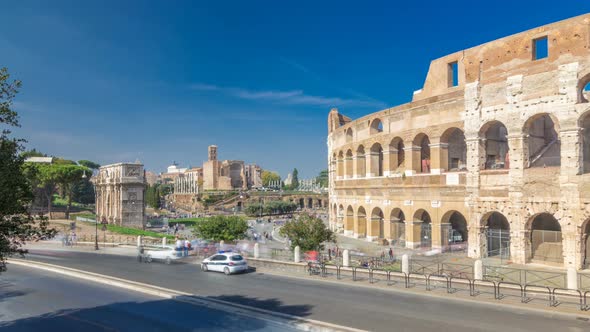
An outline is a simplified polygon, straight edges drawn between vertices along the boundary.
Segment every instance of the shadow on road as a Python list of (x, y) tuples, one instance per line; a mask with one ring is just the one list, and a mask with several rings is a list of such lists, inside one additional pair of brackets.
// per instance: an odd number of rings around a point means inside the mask
[[(276, 323), (265, 319), (259, 319), (254, 316), (239, 315), (231, 310), (225, 311), (194, 304), (186, 303), (187, 298), (178, 298), (183, 301), (171, 300), (164, 300), (140, 302), (121, 302), (90, 308), (75, 308), (63, 309), (37, 316), (10, 321), (0, 322), (0, 330), (21, 331), (54, 331), (58, 330), (87, 331), (158, 331), (171, 330), (182, 331), (186, 330), (195, 331), (285, 331), (296, 330), (284, 324), (286, 320), (282, 319), (283, 324)], [(309, 315), (311, 306), (285, 306), (279, 301), (275, 299), (264, 300), (240, 296), (219, 296), (214, 299), (249, 305), (299, 316)]]
[(279, 300), (275, 298), (267, 299), (254, 298), (240, 295), (223, 295), (219, 296), (212, 296), (206, 297), (215, 300), (219, 300), (253, 307), (300, 317), (305, 317), (311, 314), (312, 305), (285, 305)]

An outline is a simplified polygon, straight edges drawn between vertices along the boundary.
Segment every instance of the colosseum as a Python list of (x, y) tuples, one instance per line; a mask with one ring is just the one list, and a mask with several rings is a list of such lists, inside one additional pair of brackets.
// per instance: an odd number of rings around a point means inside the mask
[(465, 248), (469, 257), (478, 258), (498, 256), (519, 264), (534, 263), (583, 269), (590, 265), (590, 128), (590, 13), (540, 27), (445, 56), (431, 62), (423, 88), (414, 92), (411, 102), (353, 120), (332, 108), (328, 118), (328, 156), (330, 175), (330, 227), (348, 236), (373, 241), (388, 241), (394, 245), (440, 249)]

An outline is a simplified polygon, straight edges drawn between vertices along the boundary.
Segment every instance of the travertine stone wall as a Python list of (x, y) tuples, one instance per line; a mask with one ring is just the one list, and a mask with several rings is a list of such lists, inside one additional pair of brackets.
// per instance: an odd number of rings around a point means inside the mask
[[(381, 237), (391, 240), (404, 240), (407, 247), (426, 245), (445, 248), (449, 214), (460, 213), (467, 222), (468, 256), (482, 258), (488, 255), (489, 216), (495, 211), (508, 220), (510, 259), (518, 264), (540, 259), (532, 245), (532, 233), (540, 230), (533, 221), (541, 217), (555, 219), (561, 229), (563, 265), (581, 268), (590, 261), (586, 254), (586, 239), (590, 229), (590, 169), (584, 167), (584, 151), (590, 151), (590, 141), (584, 138), (587, 129), (583, 125), (590, 108), (583, 89), (590, 81), (590, 13), (537, 28), (452, 54), (432, 61), (423, 88), (414, 93), (412, 102), (384, 110), (353, 120), (332, 109), (328, 118), (328, 166), (330, 173), (330, 225), (346, 235), (372, 240)], [(534, 59), (532, 52), (534, 39), (547, 37), (548, 42), (548, 58)], [(449, 62), (458, 61), (459, 85), (449, 86)], [(464, 155), (466, 170), (450, 172), (452, 158)], [(405, 233), (402, 237), (393, 231), (400, 210), (405, 217)], [(419, 218), (425, 211), (431, 219), (430, 233), (425, 233), (425, 223)], [(460, 130), (465, 140), (449, 139), (454, 130)], [(383, 131), (370, 130), (375, 120), (383, 123)], [(398, 164), (400, 141), (403, 145), (403, 163)], [(384, 152), (375, 154), (377, 144)], [(423, 145), (425, 135), (429, 143)]]
[(96, 215), (99, 222), (105, 221), (113, 224), (143, 228), (145, 223), (145, 210), (144, 195), (146, 186), (143, 165), (138, 163), (119, 163), (117, 164), (107, 165), (100, 167), (98, 174), (92, 178), (96, 192)]

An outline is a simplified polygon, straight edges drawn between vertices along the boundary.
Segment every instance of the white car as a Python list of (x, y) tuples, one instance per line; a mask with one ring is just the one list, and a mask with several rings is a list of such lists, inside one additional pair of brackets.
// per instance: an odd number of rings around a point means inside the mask
[(232, 274), (237, 272), (246, 271), (248, 267), (246, 260), (240, 254), (232, 252), (220, 252), (207, 258), (202, 261), (201, 266), (202, 271), (213, 271), (222, 272), (227, 275)]
[(163, 260), (166, 264), (170, 264), (174, 260), (182, 258), (182, 253), (179, 257), (179, 251), (176, 251), (173, 246), (165, 246), (163, 247), (150, 247), (146, 248), (145, 252), (145, 256), (148, 262), (151, 262), (153, 259), (158, 260)]

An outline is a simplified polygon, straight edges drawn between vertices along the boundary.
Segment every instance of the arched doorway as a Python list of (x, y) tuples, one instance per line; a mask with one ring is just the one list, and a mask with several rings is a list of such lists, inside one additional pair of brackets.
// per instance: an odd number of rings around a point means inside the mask
[(420, 222), (420, 247), (425, 248), (430, 248), (432, 245), (432, 239), (431, 235), (432, 231), (432, 225), (430, 215), (425, 210), (421, 209), (414, 214), (414, 222)]
[(533, 117), (526, 122), (524, 127), (524, 131), (527, 135), (528, 147), (528, 155), (524, 156), (527, 162), (527, 167), (535, 167), (556, 166), (560, 166), (560, 142), (555, 123), (548, 114), (540, 114)]
[(503, 259), (510, 259), (510, 226), (506, 217), (502, 214), (498, 212), (493, 212), (484, 217), (483, 223), (486, 241), (486, 251), (487, 257), (497, 257)]
[(467, 149), (465, 140), (465, 136), (462, 130), (457, 128), (450, 128), (445, 131), (441, 137), (441, 143), (446, 143), (447, 155), (447, 166), (441, 163), (441, 167), (445, 168), (449, 171), (457, 171), (466, 170), (466, 155)]
[(348, 206), (346, 211), (345, 220), (345, 231), (349, 231), (352, 235), (352, 233), (354, 230), (354, 211), (352, 207), (353, 206)]
[(413, 144), (420, 148), (420, 164), (415, 171), (422, 173), (430, 173), (430, 158), (431, 160), (430, 151), (430, 140), (426, 134), (418, 134), (414, 139)]
[(366, 237), (366, 226), (367, 222), (366, 217), (366, 212), (364, 208), (363, 207), (359, 207), (357, 213), (357, 218), (355, 226), (355, 231), (356, 235), (358, 238), (362, 238)]
[(352, 150), (349, 149), (346, 153), (345, 161), (344, 163), (345, 171), (344, 171), (346, 179), (347, 178), (353, 178), (353, 155)]
[(442, 243), (444, 247), (449, 246), (450, 251), (460, 251), (467, 249), (466, 243), (467, 245), (468, 234), (467, 223), (465, 217), (460, 213), (456, 211), (449, 211), (443, 216), (442, 221), (442, 227), (441, 231), (442, 239)]
[(383, 150), (380, 144), (378, 143), (374, 143), (376, 144), (373, 144), (370, 150), (371, 169), (370, 170), (372, 176), (383, 176)]
[(300, 198), (299, 201), (299, 207), (300, 209), (304, 209), (305, 207), (305, 203), (304, 198)]
[(308, 203), (307, 207), (310, 209), (314, 208), (313, 207), (313, 200), (312, 198), (308, 198)]
[(404, 165), (405, 156), (403, 140), (399, 137), (395, 137), (397, 138), (392, 139), (389, 145), (389, 159), (390, 171), (392, 172), (398, 169), (399, 167)]
[(483, 165), (485, 169), (509, 169), (509, 149), (507, 137), (508, 133), (507, 129), (504, 124), (498, 121), (492, 121), (482, 127), (480, 134), (485, 140), (485, 164)]
[(371, 215), (371, 219), (369, 232), (368, 236), (370, 236), (373, 238), (377, 238), (381, 239), (384, 238), (384, 227), (383, 223), (384, 217), (383, 213), (381, 209), (377, 207), (375, 207), (372, 211)]
[(392, 210), (390, 217), (390, 224), (391, 222), (390, 231), (390, 239), (392, 240), (392, 244), (398, 246), (405, 247), (405, 216), (402, 210), (398, 208)]
[(366, 176), (366, 167), (365, 152), (364, 147), (365, 146), (361, 145), (357, 148), (356, 155), (356, 171), (355, 176), (358, 178), (362, 178)]
[(532, 260), (542, 263), (563, 263), (563, 257), (562, 240), (561, 227), (553, 215), (546, 213), (541, 213), (533, 218), (531, 222), (531, 256)]
[(322, 205), (322, 201), (323, 200), (319, 199), (317, 201), (317, 206), (318, 208), (322, 208), (323, 206)]

